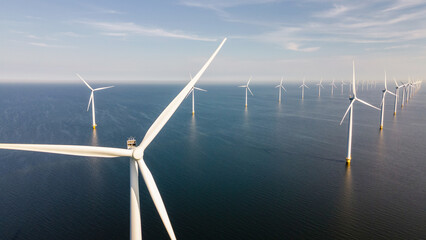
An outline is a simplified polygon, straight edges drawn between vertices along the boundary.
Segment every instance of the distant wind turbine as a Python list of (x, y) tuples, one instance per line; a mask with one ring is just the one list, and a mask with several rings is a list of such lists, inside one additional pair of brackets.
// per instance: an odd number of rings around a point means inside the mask
[(351, 156), (352, 140), (352, 136), (353, 116), (353, 106), (356, 101), (357, 101), (375, 109), (380, 110), (380, 109), (356, 97), (356, 93), (355, 74), (355, 66), (353, 61), (353, 71), (352, 90), (353, 96), (349, 96), (350, 104), (345, 113), (340, 123), (340, 126), (348, 113), (349, 112), (348, 134), (348, 139), (347, 152), (346, 163), (349, 165), (351, 161)]
[(407, 84), (406, 84), (401, 81), (402, 87), (403, 87), (402, 91), (402, 95), (401, 108), (405, 107), (404, 106), (406, 91)]
[(91, 104), (92, 108), (92, 123), (93, 129), (97, 129), (96, 128), (95, 111), (94, 93), (96, 91), (102, 90), (114, 87), (114, 86), (103, 87), (94, 89), (78, 74), (76, 72), (76, 74), (86, 85), (91, 91), (91, 93), (88, 104), (87, 110), (87, 112)]
[(397, 105), (399, 94), (399, 88), (403, 87), (403, 85), (398, 85), (397, 81), (394, 78), (395, 86), (395, 93), (394, 108), (394, 115), (396, 115), (397, 111)]
[(387, 76), (385, 71), (385, 80), (384, 89), (382, 91), (382, 95), (381, 110), (380, 125), (379, 127), (381, 131), (383, 129), (383, 125), (384, 113), (385, 99), (386, 93), (388, 93), (394, 95), (396, 95), (395, 94), (388, 90), (387, 87)]
[[(192, 115), (196, 114), (195, 113), (195, 109), (194, 104), (195, 106), (195, 100), (194, 96), (195, 90), (198, 90), (206, 92), (208, 91), (200, 88), (198, 88), (194, 86), (193, 88), (192, 86), (192, 88), (185, 98), (187, 98), (189, 95), (190, 94), (192, 93)], [(190, 76), (190, 77), (192, 81), (192, 76)]]
[(249, 84), (252, 78), (253, 77), (250, 77), (246, 85), (242, 85), (237, 87), (242, 87), (246, 89), (245, 94), (245, 106), (247, 109), (247, 91), (249, 91), (252, 96), (254, 96), (252, 92), (249, 87)]
[(318, 84), (316, 84), (318, 87), (318, 97), (320, 97), (320, 94), (321, 88), (324, 88), (322, 84), (322, 78)]
[(155, 206), (166, 229), (169, 235), (170, 239), (175, 240), (176, 238), (161, 196), (150, 171), (145, 163), (143, 158), (145, 150), (154, 139), (171, 117), (183, 101), (185, 97), (194, 86), (215, 57), (225, 42), (226, 37), (216, 50), (196, 75), (181, 91), (163, 111), (148, 130), (139, 146), (136, 146), (136, 142), (133, 138), (127, 141), (128, 149), (90, 146), (66, 145), (30, 144), (0, 144), (0, 149), (6, 149), (31, 151), (80, 156), (109, 158), (120, 157), (130, 157), (130, 240), (142, 240), (140, 209), (139, 189), (138, 180), (138, 168), (139, 168)]
[(347, 85), (342, 79), (341, 84), (341, 95), (343, 95), (343, 91), (344, 85)]
[(333, 95), (333, 92), (334, 88), (338, 88), (337, 87), (335, 84), (335, 80), (332, 80), (331, 84), (330, 82), (331, 90), (331, 95)]
[(305, 84), (305, 79), (303, 79), (303, 81), (302, 85), (299, 86), (299, 88), (302, 88), (302, 96), (301, 94), (303, 100), (304, 98), (304, 90), (305, 86), (306, 88), (310, 88)]
[(279, 103), (281, 103), (281, 91), (283, 90), (287, 92), (283, 85), (283, 77), (282, 77), (279, 85), (278, 85), (274, 88), (278, 88), (279, 90)]

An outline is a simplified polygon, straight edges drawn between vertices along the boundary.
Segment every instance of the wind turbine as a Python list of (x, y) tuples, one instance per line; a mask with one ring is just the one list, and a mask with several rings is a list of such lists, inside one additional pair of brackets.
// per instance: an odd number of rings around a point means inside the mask
[(342, 79), (341, 84), (341, 95), (343, 95), (343, 90), (345, 84), (346, 86), (346, 84)]
[[(195, 103), (194, 105), (195, 100), (194, 96), (195, 90), (198, 90), (206, 92), (208, 91), (200, 88), (196, 88), (198, 87), (193, 86), (190, 91), (185, 98), (187, 98), (189, 95), (190, 94), (192, 93), (192, 115), (196, 114), (195, 113), (195, 106), (194, 108)], [(192, 81), (192, 76), (190, 77), (191, 79)]]
[(407, 84), (406, 84), (401, 81), (402, 86), (403, 88), (402, 95), (401, 108), (402, 108), (404, 107), (405, 97)]
[(253, 77), (250, 77), (246, 85), (239, 86), (237, 87), (242, 87), (246, 89), (245, 94), (245, 106), (247, 109), (247, 89), (251, 94), (253, 96), (254, 96), (252, 92), (249, 87), (249, 84), (252, 78)]
[(396, 96), (396, 95), (387, 89), (387, 76), (385, 71), (385, 80), (384, 89), (382, 91), (382, 96), (381, 109), (380, 126), (380, 130), (384, 129), (383, 128), (383, 124), (384, 114), (385, 98), (387, 92), (388, 93)]
[(282, 78), (279, 85), (278, 85), (274, 88), (278, 88), (279, 90), (279, 103), (281, 103), (281, 91), (283, 90), (287, 92), (283, 85), (283, 76)]
[(299, 86), (299, 88), (302, 88), (302, 99), (304, 99), (304, 90), (305, 86), (306, 88), (310, 88), (306, 85), (305, 84), (305, 79), (303, 79), (303, 81), (302, 85)]
[(319, 93), (318, 91), (318, 97), (320, 97), (320, 92), (321, 88), (324, 88), (322, 84), (322, 78), (318, 84), (316, 84), (318, 87), (318, 89)]
[(336, 81), (334, 80), (332, 80), (331, 84), (330, 82), (331, 90), (331, 95), (333, 95), (333, 89), (336, 88), (337, 88), (334, 82)]
[(225, 42), (226, 37), (216, 50), (196, 75), (183, 89), (163, 111), (148, 130), (139, 146), (136, 146), (136, 142), (133, 138), (127, 141), (128, 149), (118, 148), (103, 147), (72, 145), (59, 145), (37, 144), (0, 144), (0, 149), (6, 149), (31, 151), (80, 156), (109, 158), (120, 157), (130, 157), (130, 240), (142, 240), (141, 227), (138, 176), (138, 169), (139, 169), (146, 184), (151, 197), (163, 223), (169, 235), (172, 240), (176, 239), (174, 232), (165, 207), (158, 189), (151, 173), (144, 161), (143, 156), (145, 150), (154, 139), (181, 104), (185, 97), (191, 90), (215, 57)]
[(97, 129), (96, 128), (95, 111), (94, 94), (95, 91), (103, 90), (106, 89), (114, 87), (114, 86), (103, 87), (94, 89), (77, 73), (76, 74), (78, 78), (80, 78), (91, 91), (91, 95), (90, 96), (88, 105), (87, 110), (87, 112), (91, 104), (92, 108), (92, 123), (93, 129)]
[(345, 113), (340, 123), (340, 126), (348, 113), (349, 112), (348, 133), (348, 138), (347, 153), (346, 162), (349, 166), (350, 165), (351, 159), (352, 137), (353, 116), (353, 106), (356, 101), (357, 101), (375, 109), (380, 110), (380, 109), (356, 97), (356, 93), (355, 74), (355, 66), (353, 61), (353, 71), (352, 90), (353, 96), (349, 96), (350, 104)]
[(394, 78), (395, 86), (396, 86), (395, 89), (395, 94), (394, 109), (394, 115), (396, 115), (397, 111), (397, 105), (399, 90), (399, 88), (403, 87), (403, 85), (398, 85), (396, 80)]

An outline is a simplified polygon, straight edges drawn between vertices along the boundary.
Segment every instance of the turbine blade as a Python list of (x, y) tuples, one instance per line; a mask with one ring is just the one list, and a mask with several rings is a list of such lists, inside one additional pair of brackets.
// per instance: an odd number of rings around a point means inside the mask
[(284, 86), (281, 86), (284, 91), (287, 92)]
[(353, 74), (352, 87), (352, 91), (353, 93), (355, 99), (356, 97), (356, 92), (355, 77), (355, 65), (353, 60)]
[(18, 150), (40, 152), (51, 153), (69, 155), (79, 156), (96, 157), (110, 158), (119, 157), (132, 157), (133, 151), (128, 149), (115, 148), (103, 147), (87, 146), (75, 145), (61, 145), (39, 144), (16, 144), (0, 143), (0, 149), (5, 149)]
[(386, 90), (386, 92), (392, 95), (396, 96), (394, 93), (388, 90)]
[(93, 97), (93, 90), (90, 96), (87, 108), (87, 112), (88, 111), (91, 103), (92, 103)]
[(385, 90), (387, 90), (387, 79), (386, 70), (385, 73)]
[(140, 145), (136, 149), (138, 152), (138, 156), (142, 156), (144, 150), (152, 141), (161, 130), (177, 109), (180, 105), (189, 91), (191, 90), (200, 78), (210, 64), (216, 56), (226, 41), (227, 39), (226, 37), (204, 65), (195, 76), (183, 89), (164, 110), (151, 126), (148, 130)]
[(207, 92), (208, 91), (203, 89), (196, 87), (193, 88), (201, 91)]
[(364, 101), (360, 99), (356, 98), (355, 100), (356, 100), (362, 103), (375, 109), (380, 110), (380, 109)]
[(341, 125), (347, 114), (350, 109), (353, 105), (354, 102), (352, 100), (346, 111), (340, 123), (340, 125)]
[(163, 223), (170, 237), (170, 239), (175, 240), (176, 238), (171, 224), (166, 210), (165, 206), (158, 189), (152, 175), (150, 171), (146, 165), (143, 159), (139, 159), (141, 160), (138, 160), (138, 165), (144, 180), (146, 184), (152, 199), (158, 212)]
[(274, 88), (278, 88), (282, 86), (281, 85), (278, 85)]
[(250, 76), (249, 81), (248, 79), (247, 86), (248, 86), (252, 78), (252, 76)]
[(252, 92), (248, 86), (247, 88), (251, 94), (253, 96), (254, 96)]
[(192, 88), (185, 97), (185, 99), (192, 93), (193, 89), (194, 88)]
[(105, 87), (94, 89), (93, 91), (103, 90), (106, 89), (114, 87), (115, 86), (107, 86), (109, 87)]
[(244, 88), (248, 86), (246, 85), (242, 85), (237, 87), (244, 87)]
[(80, 76), (77, 72), (76, 74), (86, 85), (89, 89), (93, 91), (93, 88)]

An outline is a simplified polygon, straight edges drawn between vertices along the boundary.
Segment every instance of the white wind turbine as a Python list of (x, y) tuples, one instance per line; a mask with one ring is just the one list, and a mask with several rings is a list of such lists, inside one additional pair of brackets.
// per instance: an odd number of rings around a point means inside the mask
[(282, 78), (279, 85), (278, 85), (274, 88), (278, 88), (279, 90), (279, 103), (281, 103), (281, 91), (283, 90), (287, 92), (283, 85), (283, 76)]
[(215, 57), (225, 42), (226, 37), (213, 54), (195, 76), (183, 89), (163, 111), (147, 131), (140, 145), (136, 147), (135, 140), (128, 140), (128, 149), (74, 145), (59, 145), (37, 144), (0, 144), (0, 149), (6, 149), (30, 151), (43, 152), (70, 155), (93, 157), (111, 158), (118, 157), (130, 157), (130, 240), (142, 240), (141, 227), (138, 176), (138, 167), (146, 184), (149, 192), (162, 221), (165, 226), (169, 236), (172, 240), (176, 239), (174, 232), (165, 207), (158, 189), (151, 173), (144, 161), (143, 156), (145, 150), (154, 139), (174, 113), (180, 105), (188, 93), (196, 83)]
[(355, 66), (353, 61), (353, 71), (352, 90), (353, 96), (349, 96), (350, 104), (345, 113), (340, 123), (340, 126), (348, 113), (349, 112), (348, 134), (348, 140), (347, 151), (346, 163), (349, 165), (351, 161), (351, 156), (352, 140), (352, 136), (353, 116), (353, 106), (356, 101), (360, 101), (359, 102), (376, 109), (380, 111), (380, 109), (356, 97), (356, 93), (355, 74)]
[(395, 94), (388, 90), (387, 87), (387, 76), (385, 71), (385, 80), (384, 89), (382, 91), (382, 96), (381, 109), (380, 126), (380, 130), (384, 129), (383, 128), (383, 124), (384, 114), (385, 98), (387, 92), (388, 93), (394, 95), (396, 95)]
[(322, 78), (318, 84), (316, 84), (318, 87), (318, 97), (320, 97), (320, 94), (321, 88), (324, 88), (322, 84)]
[(303, 100), (304, 98), (304, 90), (305, 86), (306, 88), (310, 88), (305, 84), (305, 79), (303, 79), (303, 81), (302, 85), (299, 86), (299, 88), (302, 88), (302, 96), (301, 94)]
[(248, 95), (247, 91), (249, 91), (250, 92), (252, 96), (254, 96), (252, 92), (249, 87), (249, 84), (252, 78), (253, 77), (250, 77), (246, 85), (242, 85), (237, 87), (242, 87), (246, 89), (245, 94), (245, 106), (247, 109), (247, 95)]
[(396, 115), (397, 111), (397, 105), (399, 94), (399, 88), (403, 87), (403, 85), (398, 85), (396, 80), (394, 78), (395, 86), (395, 94), (394, 109), (394, 115)]
[(403, 87), (402, 91), (402, 95), (401, 108), (405, 107), (404, 106), (406, 91), (407, 84), (406, 84), (401, 81), (402, 87)]
[(76, 74), (86, 85), (91, 91), (91, 93), (88, 104), (87, 110), (87, 112), (91, 104), (92, 108), (92, 123), (93, 129), (96, 129), (97, 124), (96, 126), (95, 111), (94, 94), (95, 90), (96, 91), (102, 90), (114, 87), (114, 86), (103, 87), (94, 89), (78, 74), (76, 72)]
[[(195, 102), (195, 98), (194, 96), (195, 90), (198, 90), (206, 92), (208, 91), (200, 88), (195, 87), (194, 85), (188, 94), (185, 98), (189, 96), (189, 94), (193, 93), (192, 94), (192, 115), (196, 114), (195, 113), (195, 106), (194, 108), (195, 103), (193, 102)], [(191, 79), (192, 81), (192, 77), (191, 75)]]
[(331, 95), (333, 95), (333, 92), (334, 88), (338, 88), (337, 87), (335, 84), (335, 80), (332, 80), (331, 84), (330, 82), (331, 90)]

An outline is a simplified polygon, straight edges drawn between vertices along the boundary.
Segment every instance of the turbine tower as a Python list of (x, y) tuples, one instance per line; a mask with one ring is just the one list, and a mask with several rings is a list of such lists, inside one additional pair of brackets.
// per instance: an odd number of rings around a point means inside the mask
[(287, 92), (283, 85), (283, 76), (282, 78), (279, 85), (278, 85), (274, 88), (278, 88), (279, 90), (279, 103), (281, 103), (281, 91), (283, 90)]
[[(186, 99), (189, 95), (190, 94), (192, 93), (192, 115), (196, 114), (195, 113), (195, 98), (194, 96), (195, 90), (198, 90), (206, 92), (208, 91), (200, 88), (198, 88), (194, 86), (195, 87), (192, 87), (190, 91), (186, 97), (185, 97)], [(192, 81), (192, 76), (190, 77), (191, 79)]]
[(249, 84), (252, 78), (253, 77), (250, 77), (246, 85), (239, 86), (237, 87), (241, 87), (245, 88), (245, 108), (247, 108), (247, 95), (248, 95), (247, 91), (249, 91), (252, 96), (254, 96), (252, 92), (249, 87)]
[(318, 84), (316, 84), (318, 87), (318, 97), (320, 97), (320, 94), (321, 88), (324, 88), (322, 84), (322, 78)]
[(385, 71), (385, 80), (384, 89), (382, 90), (382, 94), (381, 111), (380, 124), (379, 129), (381, 130), (383, 129), (383, 125), (384, 113), (385, 99), (386, 93), (388, 93), (394, 95), (396, 95), (395, 94), (388, 90), (387, 87), (387, 76)]
[(127, 149), (119, 148), (100, 147), (90, 146), (66, 145), (30, 144), (0, 144), (0, 149), (6, 149), (31, 151), (80, 156), (109, 158), (120, 157), (130, 157), (130, 240), (142, 240), (138, 178), (138, 171), (140, 171), (156, 208), (171, 240), (175, 240), (176, 238), (161, 196), (150, 171), (145, 163), (143, 158), (145, 150), (154, 139), (171, 117), (183, 101), (185, 97), (194, 86), (215, 57), (227, 39), (225, 38), (216, 50), (196, 75), (181, 91), (163, 111), (147, 131), (139, 146), (136, 146), (136, 141), (132, 139), (127, 140)]
[(332, 80), (331, 84), (330, 82), (331, 90), (331, 94), (333, 97), (333, 92), (334, 88), (337, 88), (335, 84), (335, 80)]
[(304, 90), (305, 86), (306, 88), (310, 88), (305, 84), (305, 79), (304, 77), (302, 85), (299, 86), (299, 88), (302, 88), (302, 96), (301, 94), (303, 100), (304, 98)]
[(401, 81), (402, 87), (403, 87), (402, 91), (402, 95), (401, 108), (405, 107), (404, 106), (405, 98), (406, 91), (406, 87), (407, 85)]
[(351, 159), (352, 139), (352, 135), (353, 117), (353, 106), (356, 101), (357, 101), (375, 109), (380, 110), (380, 109), (356, 97), (356, 93), (355, 74), (355, 66), (353, 61), (353, 71), (352, 90), (353, 96), (349, 96), (350, 104), (345, 113), (340, 123), (340, 126), (348, 113), (349, 112), (348, 132), (347, 153), (346, 162), (349, 166), (350, 165)]
[(346, 84), (342, 79), (341, 84), (341, 95), (343, 95), (343, 90), (345, 84), (346, 86)]
[(396, 115), (397, 111), (397, 104), (398, 100), (399, 88), (403, 87), (403, 85), (398, 85), (396, 80), (394, 78), (395, 86), (395, 93), (394, 108), (394, 116)]
[(91, 95), (90, 96), (88, 105), (87, 110), (88, 111), (91, 104), (92, 108), (92, 123), (93, 129), (96, 129), (97, 124), (96, 126), (95, 111), (94, 94), (95, 90), (96, 91), (102, 90), (114, 87), (114, 86), (103, 87), (94, 89), (77, 73), (76, 74), (78, 78), (80, 78), (91, 91)]

